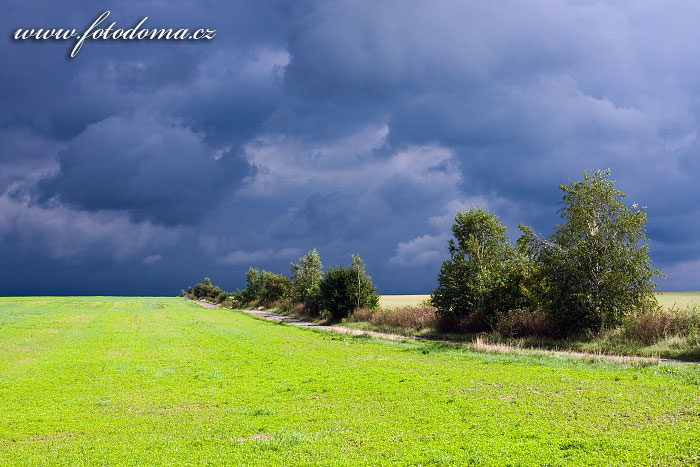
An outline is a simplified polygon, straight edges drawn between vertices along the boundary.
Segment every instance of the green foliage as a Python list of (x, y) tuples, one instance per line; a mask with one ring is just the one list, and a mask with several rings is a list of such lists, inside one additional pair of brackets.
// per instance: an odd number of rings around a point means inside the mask
[(263, 270), (261, 271), (256, 268), (251, 267), (246, 273), (246, 288), (241, 291), (237, 291), (234, 297), (235, 301), (241, 305), (249, 304), (255, 302), (261, 306), (268, 307), (274, 302), (288, 296), (293, 291), (293, 284), (290, 279), (282, 275)]
[(323, 299), (321, 295), (320, 282), (307, 289), (304, 305), (315, 315), (319, 313), (323, 308)]
[(627, 196), (615, 189), (609, 171), (594, 170), (592, 174), (584, 173), (584, 180), (559, 186), (563, 193), (560, 215), (564, 223), (555, 227), (552, 235), (545, 239), (538, 237), (531, 229), (521, 226), (523, 234), (518, 241), (519, 248), (537, 263), (530, 286), (540, 303), (548, 312), (557, 332), (563, 335), (586, 330), (598, 330), (621, 323), (624, 316), (634, 310), (656, 306), (653, 277), (661, 274), (651, 266), (647, 240), (644, 230), (647, 221), (644, 207), (634, 204), (629, 209), (622, 200)]
[(438, 278), (438, 287), (432, 291), (431, 304), (437, 308), (437, 312), (442, 318), (456, 322), (478, 315), (482, 327), (492, 326), (501, 314), (520, 305), (522, 301), (520, 283), (525, 275), (528, 263), (512, 249), (505, 234), (506, 230), (494, 215), (478, 208), (473, 208), (466, 212), (458, 212), (452, 230), (454, 238), (449, 241), (450, 258), (443, 262)]
[(196, 284), (193, 289), (191, 286), (189, 289), (189, 295), (196, 299), (203, 299), (220, 303), (230, 298), (230, 294), (224, 291), (211, 283), (211, 280), (207, 277), (203, 283)]
[(260, 301), (262, 305), (268, 307), (274, 302), (283, 298), (291, 293), (293, 289), (293, 284), (291, 280), (281, 274), (277, 274), (267, 271), (262, 271), (261, 275), (263, 284), (260, 297)]
[(322, 264), (317, 250), (313, 249), (304, 256), (300, 258), (298, 264), (292, 263), (291, 267), (292, 271), (292, 280), (294, 284), (294, 288), (293, 299), (297, 302), (302, 303), (307, 302), (307, 296), (312, 288), (317, 287), (323, 277)]
[(259, 300), (262, 294), (262, 276), (260, 272), (257, 268), (250, 267), (246, 274), (246, 286), (244, 290), (238, 291), (235, 295), (236, 300), (242, 303), (248, 303), (255, 300)]
[(346, 268), (342, 265), (336, 268), (329, 268), (319, 284), (319, 301), (320, 308), (328, 310), (335, 321), (346, 317), (357, 308), (377, 309), (379, 298), (370, 276), (366, 275), (364, 262), (357, 256), (353, 256), (353, 264), (350, 268)]

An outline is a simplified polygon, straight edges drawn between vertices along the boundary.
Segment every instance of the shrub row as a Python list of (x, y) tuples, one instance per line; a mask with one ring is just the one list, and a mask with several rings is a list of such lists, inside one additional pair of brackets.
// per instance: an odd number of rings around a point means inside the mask
[(205, 278), (203, 283), (199, 283), (192, 287), (189, 287), (187, 292), (181, 289), (179, 296), (199, 300), (204, 300), (213, 303), (229, 305), (231, 302), (231, 294), (212, 284), (210, 278)]
[[(551, 325), (548, 314), (541, 309), (515, 308), (501, 315), (492, 327), (485, 326), (486, 319), (477, 312), (465, 315), (457, 319), (453, 316), (438, 315), (437, 308), (424, 304), (416, 306), (404, 306), (393, 309), (355, 308), (347, 319), (352, 322), (368, 322), (380, 327), (399, 328), (417, 331), (428, 329), (469, 334), (484, 332), (497, 332), (501, 337), (508, 338), (542, 337), (551, 335)], [(697, 336), (700, 331), (700, 308), (683, 308), (673, 307), (668, 309), (658, 307), (650, 309), (643, 309), (629, 315), (622, 324), (621, 333), (628, 340), (641, 342), (648, 345), (664, 339), (676, 336)], [(279, 280), (279, 276), (265, 271), (247, 275), (255, 289), (262, 290), (267, 288), (266, 279), (273, 285), (259, 296), (244, 305), (249, 306), (269, 306), (289, 314), (302, 318), (321, 318), (330, 320), (334, 319), (333, 314), (323, 309), (312, 309), (304, 303), (290, 299), (290, 287), (284, 287), (286, 295), (262, 305), (261, 297), (270, 297), (270, 291), (275, 289), (274, 284), (287, 282)], [(225, 306), (241, 306), (231, 294), (212, 284), (210, 278), (205, 278), (204, 282), (189, 288), (187, 292), (181, 291), (180, 296), (221, 304)], [(262, 285), (255, 281), (263, 281)]]
[(323, 316), (336, 321), (346, 317), (358, 308), (377, 309), (379, 298), (370, 276), (365, 273), (365, 264), (359, 256), (351, 255), (352, 263), (349, 267), (341, 266), (328, 268), (324, 274), (319, 256), (316, 250), (312, 250), (300, 259), (298, 264), (292, 264), (292, 278), (251, 267), (246, 274), (246, 288), (230, 294), (211, 284), (208, 277), (204, 283), (189, 288), (187, 293), (182, 291), (180, 295), (220, 303), (225, 302), (233, 307), (245, 308), (250, 307), (278, 308), (286, 312), (302, 312), (309, 316), (319, 317)]

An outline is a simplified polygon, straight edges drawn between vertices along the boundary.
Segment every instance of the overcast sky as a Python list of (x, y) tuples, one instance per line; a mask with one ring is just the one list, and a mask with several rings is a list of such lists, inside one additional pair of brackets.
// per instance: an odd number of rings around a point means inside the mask
[[(350, 263), (349, 254), (359, 252), (381, 293), (430, 293), (446, 249), (455, 212), (479, 205), (496, 214), (516, 239), (518, 222), (549, 235), (562, 197), (557, 185), (582, 178), (584, 170), (609, 169), (628, 202), (647, 206), (651, 258), (668, 277), (657, 282), (662, 290), (700, 290), (700, 5), (687, 2), (478, 1), (294, 1), (288, 2), (94, 1), (60, 3), (7, 1), (0, 22), (7, 38), (0, 44), (0, 295), (73, 294), (172, 295), (207, 276), (227, 290), (244, 286), (244, 272), (250, 265), (288, 274), (290, 262), (316, 247), (325, 266)], [(76, 41), (15, 41), (10, 38), (17, 28), (48, 27), (84, 30), (105, 9), (118, 27), (129, 28), (148, 15), (144, 28), (215, 28), (211, 41), (86, 41), (76, 58), (67, 58)]]

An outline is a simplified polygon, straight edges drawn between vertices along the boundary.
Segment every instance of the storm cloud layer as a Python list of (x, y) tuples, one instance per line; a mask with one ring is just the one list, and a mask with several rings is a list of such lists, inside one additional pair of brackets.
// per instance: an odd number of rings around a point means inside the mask
[[(69, 2), (53, 10), (15, 1), (0, 21), (8, 39), (0, 44), (3, 69), (0, 79), (0, 294), (173, 294), (207, 275), (224, 288), (243, 287), (243, 272), (251, 265), (287, 274), (290, 261), (317, 247), (326, 266), (349, 262), (350, 253), (359, 253), (382, 293), (429, 293), (446, 250), (454, 213), (477, 205), (496, 213), (515, 239), (519, 222), (547, 235), (558, 220), (559, 184), (581, 178), (585, 170), (608, 168), (629, 202), (647, 206), (652, 260), (669, 277), (658, 281), (663, 291), (700, 289), (700, 183), (700, 140), (700, 5), (626, 2), (357, 2), (324, 2), (106, 2)], [(72, 41), (11, 41), (10, 36), (18, 27), (73, 27), (82, 30), (105, 9), (121, 27), (131, 27), (146, 15), (150, 27), (216, 28), (212, 41), (86, 41), (76, 58), (68, 58)]]

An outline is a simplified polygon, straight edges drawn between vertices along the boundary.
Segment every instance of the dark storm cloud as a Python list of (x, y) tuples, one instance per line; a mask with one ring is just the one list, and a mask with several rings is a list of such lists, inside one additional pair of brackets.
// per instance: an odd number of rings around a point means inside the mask
[[(118, 24), (128, 27), (146, 15), (152, 27), (213, 27), (218, 33), (211, 43), (86, 43), (77, 58), (68, 60), (69, 43), (2, 43), (0, 49), (6, 70), (0, 77), (0, 247), (4, 293), (55, 293), (62, 288), (78, 293), (171, 293), (207, 274), (228, 288), (242, 287), (242, 273), (250, 264), (287, 273), (290, 262), (311, 248), (318, 248), (326, 266), (346, 262), (350, 253), (359, 252), (382, 292), (426, 292), (433, 286), (455, 212), (477, 204), (497, 213), (514, 238), (519, 221), (547, 234), (558, 219), (559, 183), (580, 178), (584, 170), (609, 167), (629, 201), (647, 205), (653, 259), (670, 274), (662, 288), (698, 288), (700, 242), (694, 232), (700, 229), (698, 136), (700, 55), (696, 7), (632, 2), (439, 2), (255, 2), (165, 3), (132, 1), (104, 5)], [(29, 4), (15, 5), (0, 21), (8, 34), (19, 26), (85, 27), (99, 12), (91, 2), (72, 2), (56, 11)], [(59, 279), (36, 271), (64, 271)], [(74, 285), (91, 274), (83, 289)]]
[(131, 117), (110, 117), (98, 123), (89, 125), (86, 130), (71, 141), (70, 146), (58, 153), (58, 173), (41, 181), (39, 187), (46, 198), (56, 197), (61, 201), (89, 211), (112, 210), (123, 210), (131, 213), (136, 220), (147, 219), (169, 224), (197, 223), (220, 198), (239, 187), (242, 179), (247, 175), (248, 165), (238, 154), (230, 152), (228, 148), (218, 150), (205, 144), (202, 135), (172, 122), (163, 122), (152, 116), (139, 113)]

